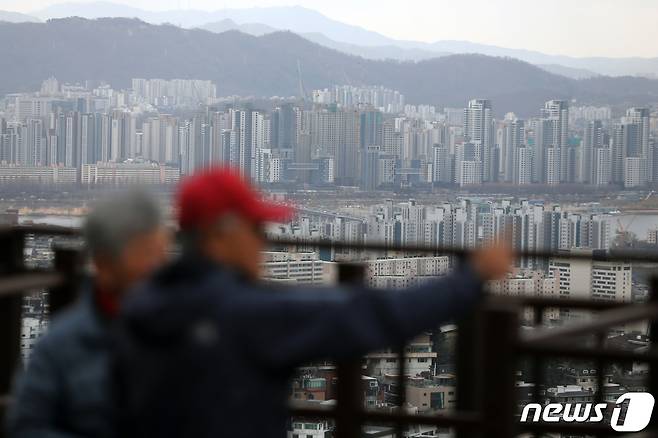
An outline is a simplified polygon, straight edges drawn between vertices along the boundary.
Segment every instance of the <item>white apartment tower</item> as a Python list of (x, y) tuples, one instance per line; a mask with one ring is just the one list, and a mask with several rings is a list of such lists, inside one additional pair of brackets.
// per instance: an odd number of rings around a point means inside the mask
[(574, 182), (569, 180), (570, 173), (569, 172), (570, 164), (568, 146), (568, 103), (563, 100), (552, 100), (545, 103), (542, 113), (542, 117), (538, 123), (537, 144), (539, 161), (542, 165), (539, 170), (544, 176), (543, 182), (550, 184), (555, 184), (561, 182)]
[(464, 109), (463, 132), (466, 141), (472, 143), (475, 147), (475, 151), (476, 161), (482, 162), (482, 181), (493, 181), (497, 180), (498, 172), (498, 168), (492, 155), (494, 142), (493, 121), (492, 105), (490, 100), (484, 99), (474, 99), (468, 102), (468, 107)]

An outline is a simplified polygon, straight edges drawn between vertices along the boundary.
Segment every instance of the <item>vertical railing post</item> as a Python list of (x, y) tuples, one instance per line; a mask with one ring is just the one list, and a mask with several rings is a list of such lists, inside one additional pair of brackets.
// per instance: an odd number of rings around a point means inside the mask
[[(482, 359), (481, 318), (482, 300), (475, 309), (458, 323), (456, 353), (457, 381), (457, 411), (462, 412), (476, 412), (482, 410), (481, 383), (481, 377), (482, 371), (479, 366)], [(457, 438), (468, 438), (473, 437), (473, 431), (461, 431), (457, 430)]]
[[(22, 300), (22, 294), (11, 293), (6, 295), (0, 295), (0, 349), (2, 353), (0, 361), (0, 437), (4, 437), (4, 422), (6, 407), (14, 373), (16, 368), (20, 363), (21, 310)], [(5, 276), (18, 274), (24, 271), (24, 235), (21, 231), (5, 229), (0, 232), (0, 275)]]
[[(403, 414), (405, 413), (406, 397), (406, 376), (407, 372), (405, 352), (406, 346), (403, 345), (398, 348), (398, 373), (397, 380), (399, 413)], [(397, 438), (403, 438), (405, 429), (405, 425), (399, 422), (396, 426), (396, 434)]]
[(55, 271), (61, 274), (63, 279), (62, 283), (58, 286), (50, 290), (48, 297), (49, 308), (51, 316), (55, 314), (67, 306), (74, 301), (77, 295), (81, 266), (80, 260), (81, 256), (77, 249), (62, 246), (55, 248), (54, 267)]
[(483, 368), (483, 409), (485, 436), (489, 438), (508, 438), (517, 436), (516, 412), (517, 408), (517, 397), (515, 385), (517, 360), (516, 352), (518, 341), (519, 324), (518, 319), (518, 308), (514, 305), (499, 303), (493, 303), (488, 305), (482, 316), (483, 350), (483, 360), (481, 364)]
[[(654, 397), (658, 396), (658, 360), (652, 359), (649, 364), (649, 373), (647, 389), (650, 394), (654, 395)], [(654, 318), (649, 321), (650, 352), (652, 353), (653, 358), (658, 351), (658, 314)], [(652, 305), (658, 303), (658, 276), (654, 276), (650, 278), (649, 301)], [(658, 415), (654, 412), (649, 425), (646, 431), (650, 436), (654, 436), (658, 435)]]
[[(531, 402), (543, 405), (543, 401), (541, 398), (541, 387), (543, 384), (545, 371), (544, 366), (545, 363), (543, 358), (538, 356), (534, 356), (529, 359), (532, 367), (532, 378), (534, 383)], [(534, 327), (536, 329), (540, 329), (544, 320), (544, 315), (546, 308), (543, 306), (537, 306), (533, 309)], [(532, 436), (537, 438), (541, 435), (536, 434)]]
[[(337, 363), (337, 376), (338, 380), (337, 387), (336, 438), (361, 438), (361, 432), (360, 413), (364, 409), (363, 402), (363, 391), (361, 377), (362, 372), (360, 363), (357, 359), (352, 361), (341, 361)], [(356, 264), (338, 264), (338, 281), (343, 284), (353, 284), (359, 286), (363, 286), (365, 275), (365, 266)]]

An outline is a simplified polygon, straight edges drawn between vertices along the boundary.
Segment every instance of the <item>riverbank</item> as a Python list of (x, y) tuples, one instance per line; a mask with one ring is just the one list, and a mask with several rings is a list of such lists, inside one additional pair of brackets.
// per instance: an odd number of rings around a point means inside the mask
[(621, 208), (619, 210), (622, 214), (635, 215), (658, 215), (658, 209), (633, 209), (631, 208), (627, 209)]

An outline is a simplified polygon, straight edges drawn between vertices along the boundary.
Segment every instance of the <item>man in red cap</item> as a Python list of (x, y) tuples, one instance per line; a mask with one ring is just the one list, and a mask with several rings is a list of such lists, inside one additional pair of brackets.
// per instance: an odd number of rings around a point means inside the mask
[(453, 274), (429, 284), (404, 291), (341, 287), (329, 288), (278, 288), (259, 284), (260, 254), (267, 246), (262, 227), (265, 222), (286, 219), (292, 213), (289, 208), (267, 203), (234, 172), (228, 169), (214, 169), (192, 176), (183, 182), (178, 198), (179, 218), (183, 242), (183, 255), (178, 260), (157, 274), (125, 305), (118, 343), (117, 374), (120, 391), (121, 437), (180, 437), (283, 438), (286, 432), (288, 381), (295, 367), (312, 360), (323, 358), (357, 358), (370, 351), (405, 342), (420, 333), (463, 314), (480, 296), (484, 281), (501, 277), (508, 271), (513, 256), (508, 246), (480, 249)]

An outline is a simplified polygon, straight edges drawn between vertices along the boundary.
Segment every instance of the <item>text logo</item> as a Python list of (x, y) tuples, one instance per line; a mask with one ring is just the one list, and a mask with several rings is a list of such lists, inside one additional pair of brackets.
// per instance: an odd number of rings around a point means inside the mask
[[(551, 403), (545, 406), (532, 402), (524, 407), (520, 421), (525, 422), (529, 421), (534, 422), (557, 422), (598, 423), (604, 420), (604, 413), (608, 406), (606, 403), (567, 403), (563, 404), (557, 403)], [(649, 424), (655, 402), (654, 398), (651, 394), (644, 392), (634, 392), (621, 395), (616, 401), (613, 410), (610, 424), (613, 430), (620, 432), (638, 432), (644, 429)], [(621, 420), (622, 404), (627, 404), (625, 418)]]

